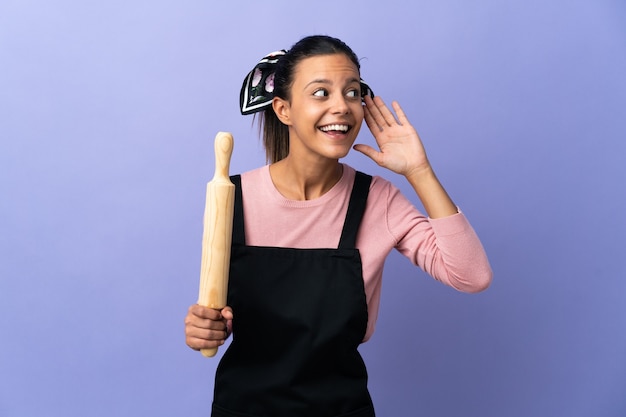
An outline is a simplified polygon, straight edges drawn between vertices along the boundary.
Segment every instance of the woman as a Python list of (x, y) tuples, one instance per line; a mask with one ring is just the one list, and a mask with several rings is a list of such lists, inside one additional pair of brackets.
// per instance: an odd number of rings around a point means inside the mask
[[(289, 50), (269, 54), (250, 72), (241, 91), (242, 114), (263, 111), (261, 122), (269, 165), (234, 177), (237, 188), (229, 289), (229, 306), (219, 311), (196, 305), (191, 306), (185, 321), (186, 343), (195, 350), (222, 345), (232, 330), (233, 340), (217, 368), (213, 408), (213, 417), (254, 416), (336, 416), (371, 417), (375, 414), (367, 388), (367, 371), (356, 348), (373, 334), (378, 309), (384, 260), (394, 247), (435, 278), (463, 292), (476, 292), (485, 289), (491, 281), (491, 269), (479, 239), (436, 178), (420, 140), (398, 103), (391, 103), (397, 118), (361, 79), (358, 58), (341, 40), (325, 36), (305, 37)], [(359, 173), (339, 161), (352, 147), (386, 168), (407, 178), (428, 213), (424, 217), (389, 181)], [(364, 118), (380, 149), (361, 144), (353, 145)]]

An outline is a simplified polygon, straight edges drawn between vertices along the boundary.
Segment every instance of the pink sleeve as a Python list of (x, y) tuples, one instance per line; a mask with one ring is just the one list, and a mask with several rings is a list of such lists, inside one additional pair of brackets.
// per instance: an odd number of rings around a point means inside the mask
[(460, 291), (469, 293), (482, 291), (490, 285), (492, 278), (492, 271), (484, 249), (478, 237), (466, 217), (462, 212), (444, 218), (434, 219), (427, 218), (414, 207), (393, 185), (389, 194), (388, 217), (388, 228), (397, 240), (396, 249), (437, 280)]

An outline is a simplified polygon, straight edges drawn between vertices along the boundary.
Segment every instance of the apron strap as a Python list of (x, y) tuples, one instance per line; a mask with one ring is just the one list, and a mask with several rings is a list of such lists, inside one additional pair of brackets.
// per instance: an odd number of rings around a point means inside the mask
[[(372, 177), (357, 170), (342, 233), (338, 247), (339, 249), (351, 249), (356, 247), (356, 237), (365, 208), (369, 192)], [(235, 186), (235, 193), (233, 223), (233, 232), (232, 243), (238, 245), (245, 246), (245, 236), (243, 206), (243, 201), (241, 187), (241, 175), (234, 175), (230, 177), (231, 181)]]
[(340, 249), (352, 249), (356, 247), (356, 237), (366, 205), (367, 200), (372, 177), (357, 170), (352, 191), (342, 233), (338, 247)]
[(235, 186), (234, 212), (233, 217), (233, 227), (232, 244), (245, 246), (245, 236), (243, 206), (241, 183), (241, 175), (234, 175), (229, 178)]

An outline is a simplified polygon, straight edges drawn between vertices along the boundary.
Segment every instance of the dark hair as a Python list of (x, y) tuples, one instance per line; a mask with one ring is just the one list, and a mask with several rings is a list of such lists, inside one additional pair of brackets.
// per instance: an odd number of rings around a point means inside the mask
[[(287, 100), (291, 100), (290, 93), (293, 82), (293, 76), (297, 65), (306, 58), (323, 55), (343, 54), (351, 60), (360, 71), (359, 59), (349, 46), (339, 39), (323, 35), (315, 35), (303, 38), (299, 41), (283, 56), (278, 60), (274, 81), (274, 96)], [(260, 115), (259, 128), (262, 132), (267, 161), (273, 163), (285, 158), (289, 152), (289, 136), (288, 127), (279, 120), (272, 107), (268, 106)]]

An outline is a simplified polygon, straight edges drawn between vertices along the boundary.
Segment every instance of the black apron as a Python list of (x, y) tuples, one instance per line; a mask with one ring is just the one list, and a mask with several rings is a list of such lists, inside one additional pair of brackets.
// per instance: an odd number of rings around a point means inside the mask
[(360, 255), (355, 242), (368, 194), (371, 177), (357, 172), (338, 249), (306, 249), (246, 246), (240, 176), (231, 177), (236, 186), (228, 302), (234, 311), (233, 340), (217, 367), (212, 417), (374, 417), (374, 411), (367, 387), (367, 371), (357, 348), (364, 338), (368, 317)]

